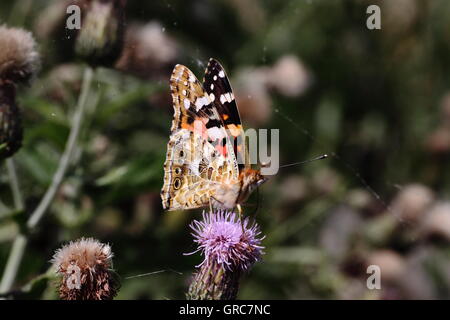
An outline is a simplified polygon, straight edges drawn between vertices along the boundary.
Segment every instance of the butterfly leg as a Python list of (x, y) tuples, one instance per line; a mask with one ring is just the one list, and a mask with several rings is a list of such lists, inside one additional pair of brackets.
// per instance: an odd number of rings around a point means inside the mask
[(240, 204), (238, 204), (236, 205), (238, 212), (239, 218), (241, 222), (242, 232), (244, 235), (244, 223), (243, 223), (244, 221), (242, 217), (242, 208)]
[(212, 213), (213, 206), (212, 205), (212, 201), (210, 200), (213, 200), (217, 202), (218, 204), (223, 205), (223, 202), (222, 202), (218, 200), (213, 196), (210, 196), (209, 201), (210, 209)]

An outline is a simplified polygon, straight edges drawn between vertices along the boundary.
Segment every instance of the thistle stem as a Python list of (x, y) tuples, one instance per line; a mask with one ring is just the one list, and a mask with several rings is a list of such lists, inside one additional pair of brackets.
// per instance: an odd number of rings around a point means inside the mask
[[(10, 289), (15, 277), (22, 258), (27, 241), (26, 237), (22, 234), (18, 234), (13, 243), (9, 259), (8, 259), (0, 286), (0, 294)], [(18, 211), (24, 210), (23, 198), (21, 193), (16, 171), (14, 162), (12, 158), (8, 158), (6, 161), (6, 165), (8, 173), (9, 179), (10, 184), (13, 197), (15, 209)]]
[[(49, 207), (63, 179), (68, 168), (78, 139), (85, 110), (87, 98), (91, 87), (93, 76), (93, 71), (90, 67), (86, 67), (83, 77), (83, 82), (74, 117), (71, 130), (63, 153), (61, 157), (56, 171), (52, 179), (52, 181), (40, 203), (31, 215), (26, 224), (28, 231), (32, 231), (37, 225)], [(24, 252), (27, 242), (27, 237), (23, 234), (18, 234), (15, 239), (4, 271), (0, 285), (0, 294), (10, 290), (15, 280)]]
[(22, 234), (18, 234), (14, 240), (12, 247), (3, 275), (2, 280), (0, 284), (0, 293), (4, 293), (8, 292), (11, 288), (13, 284), (15, 279), (22, 260), (25, 249), (27, 242), (27, 237)]
[(66, 144), (65, 150), (61, 158), (56, 172), (53, 177), (51, 184), (38, 206), (32, 214), (27, 222), (27, 227), (32, 230), (38, 223), (48, 208), (56, 193), (64, 177), (71, 160), (73, 152), (76, 146), (77, 139), (80, 131), (87, 98), (92, 81), (93, 75), (93, 71), (89, 66), (85, 70), (83, 78), (83, 83), (76, 111), (74, 116), (72, 128)]
[(13, 197), (15, 209), (18, 211), (20, 211), (24, 210), (24, 206), (23, 199), (20, 189), (19, 181), (18, 180), (15, 166), (14, 161), (11, 157), (6, 160), (6, 165), (8, 173), (9, 179), (10, 184)]

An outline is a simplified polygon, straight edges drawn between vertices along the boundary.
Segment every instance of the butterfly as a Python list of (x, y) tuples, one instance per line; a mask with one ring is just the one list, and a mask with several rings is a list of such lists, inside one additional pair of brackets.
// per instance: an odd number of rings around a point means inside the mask
[(228, 77), (219, 62), (211, 58), (206, 69), (202, 85), (188, 67), (179, 64), (175, 66), (170, 79), (170, 86), (174, 110), (174, 114), (164, 167), (164, 182), (161, 192), (162, 205), (165, 210), (191, 209), (209, 206), (220, 209), (232, 209), (237, 208), (241, 212), (241, 204), (247, 200), (251, 192), (267, 180), (259, 170), (251, 168), (242, 125), (235, 99)]

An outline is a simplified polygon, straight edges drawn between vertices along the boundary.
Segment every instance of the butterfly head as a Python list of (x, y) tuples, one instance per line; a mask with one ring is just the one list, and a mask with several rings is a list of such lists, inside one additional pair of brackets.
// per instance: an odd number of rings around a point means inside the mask
[[(243, 197), (247, 198), (251, 192), (268, 180), (268, 178), (262, 175), (260, 171), (261, 170), (257, 170), (248, 168), (249, 169), (244, 169), (241, 173), (242, 185), (241, 189), (241, 193)], [(241, 199), (244, 200), (246, 199)]]

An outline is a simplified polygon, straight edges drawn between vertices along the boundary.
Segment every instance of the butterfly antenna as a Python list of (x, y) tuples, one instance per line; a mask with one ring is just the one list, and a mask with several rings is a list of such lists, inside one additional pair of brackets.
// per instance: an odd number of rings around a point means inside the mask
[(167, 272), (172, 272), (177, 274), (182, 275), (182, 273), (178, 271), (171, 269), (163, 269), (165, 270), (160, 270), (152, 272), (140, 274), (133, 276), (126, 277), (125, 279), (130, 279), (142, 277), (157, 274)]
[(328, 156), (327, 154), (323, 154), (323, 155), (316, 157), (312, 159), (307, 160), (293, 163), (285, 165), (280, 166), (279, 168), (284, 168), (293, 166), (298, 165), (309, 163), (315, 161), (324, 159), (328, 158)]

